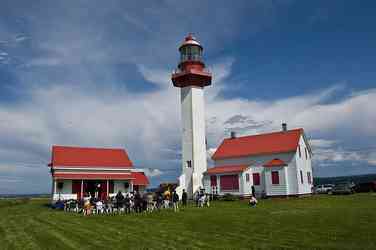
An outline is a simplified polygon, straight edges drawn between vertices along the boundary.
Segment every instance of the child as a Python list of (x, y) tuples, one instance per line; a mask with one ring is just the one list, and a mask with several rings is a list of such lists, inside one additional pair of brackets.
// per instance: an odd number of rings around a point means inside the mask
[(249, 199), (249, 203), (251, 207), (255, 207), (256, 206), (258, 201), (257, 200), (254, 196), (251, 196), (250, 201)]

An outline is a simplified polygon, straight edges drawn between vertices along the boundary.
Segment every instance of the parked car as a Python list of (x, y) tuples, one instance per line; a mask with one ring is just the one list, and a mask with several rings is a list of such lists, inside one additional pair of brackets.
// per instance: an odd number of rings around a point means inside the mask
[(355, 188), (354, 190), (355, 185), (354, 184), (349, 182), (344, 182), (346, 183), (339, 183), (334, 186), (332, 190), (332, 194), (351, 194), (355, 192)]
[(334, 185), (332, 184), (324, 184), (322, 185), (316, 186), (315, 189), (315, 193), (322, 194), (329, 194), (331, 192)]
[(360, 183), (355, 186), (355, 191), (358, 192), (372, 192), (372, 191), (376, 192), (376, 181), (374, 181), (370, 182)]

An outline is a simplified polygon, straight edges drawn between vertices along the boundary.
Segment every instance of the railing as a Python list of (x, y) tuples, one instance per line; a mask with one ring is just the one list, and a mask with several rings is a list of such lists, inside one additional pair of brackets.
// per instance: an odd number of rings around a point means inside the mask
[[(172, 73), (173, 74), (177, 74), (187, 72), (184, 70), (182, 70), (178, 68), (177, 68), (173, 70)], [(202, 72), (209, 74), (211, 74), (211, 72), (208, 68), (204, 68), (203, 70), (202, 68)]]

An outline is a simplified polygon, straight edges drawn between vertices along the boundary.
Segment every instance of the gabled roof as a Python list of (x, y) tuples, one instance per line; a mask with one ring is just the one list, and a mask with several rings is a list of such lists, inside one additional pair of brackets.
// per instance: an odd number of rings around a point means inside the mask
[(273, 159), (269, 161), (262, 166), (267, 167), (273, 167), (286, 166), (289, 164), (286, 164), (283, 160), (276, 158), (274, 159)]
[(146, 186), (150, 183), (148, 179), (143, 172), (129, 172), (119, 173), (121, 172), (114, 173), (110, 172), (106, 173), (96, 172), (56, 172), (52, 174), (54, 179), (62, 180), (66, 179), (71, 180), (99, 180), (132, 180), (134, 185), (139, 185)]
[(52, 157), (51, 162), (48, 166), (55, 167), (53, 166), (66, 167), (90, 167), (125, 168), (129, 168), (133, 166), (133, 165), (128, 156), (127, 152), (123, 149), (94, 148), (77, 147), (59, 146), (52, 146)]
[(301, 135), (304, 135), (304, 131), (302, 128), (296, 129), (256, 135), (246, 136), (234, 138), (228, 138), (224, 139), (222, 143), (218, 148), (212, 157), (213, 160), (223, 159), (236, 157), (240, 157), (260, 155), (265, 155), (269, 154), (280, 153), (295, 152), (297, 148), (299, 140)]
[(145, 172), (133, 172), (131, 173), (133, 180), (134, 178), (133, 183), (135, 185), (140, 185), (147, 186), (149, 184), (149, 180), (148, 179), (144, 173)]
[(218, 166), (211, 168), (210, 168), (204, 173), (209, 175), (213, 174), (217, 174), (232, 173), (239, 173), (245, 171), (248, 167), (248, 165), (228, 165), (224, 166)]

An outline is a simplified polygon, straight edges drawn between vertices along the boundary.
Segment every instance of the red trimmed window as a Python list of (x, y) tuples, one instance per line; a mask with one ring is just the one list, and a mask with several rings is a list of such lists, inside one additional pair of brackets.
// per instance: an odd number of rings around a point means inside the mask
[(220, 177), (220, 186), (221, 190), (226, 191), (238, 191), (239, 189), (239, 179), (238, 175), (223, 175), (221, 176)]
[(258, 173), (253, 173), (253, 185), (260, 185), (260, 174)]
[(210, 178), (211, 186), (214, 187), (212, 186), (217, 186), (217, 176), (215, 175), (214, 175), (210, 176)]
[(246, 173), (246, 182), (249, 182), (250, 178), (249, 173)]
[(278, 185), (279, 183), (279, 172), (277, 171), (272, 171), (271, 174), (272, 180), (272, 184)]
[(312, 182), (311, 173), (309, 172), (307, 172), (307, 177), (309, 185), (310, 184), (312, 184)]
[(304, 183), (303, 178), (303, 174), (302, 170), (300, 170), (301, 184), (303, 184)]

